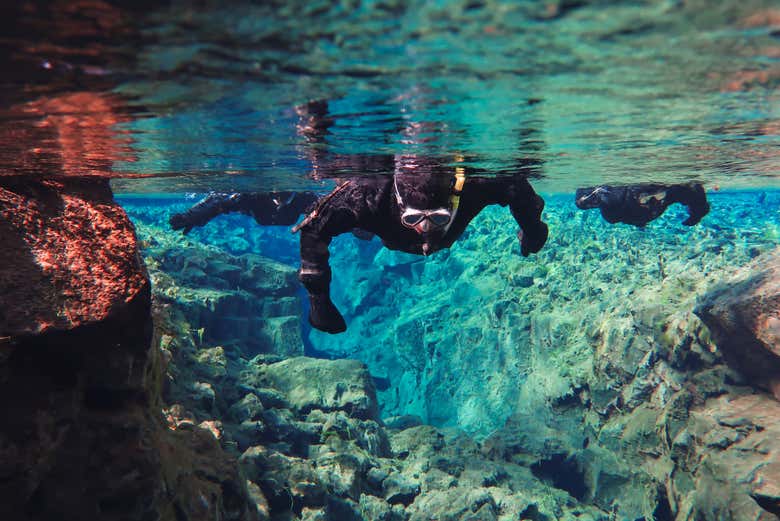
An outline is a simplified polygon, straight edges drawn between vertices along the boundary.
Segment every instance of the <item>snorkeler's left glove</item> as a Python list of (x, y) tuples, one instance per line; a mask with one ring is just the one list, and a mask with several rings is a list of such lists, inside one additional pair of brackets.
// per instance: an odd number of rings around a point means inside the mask
[(333, 334), (342, 332), (346, 330), (346, 324), (343, 317), (327, 294), (310, 294), (310, 308), (309, 321), (312, 326), (322, 331)]
[(173, 230), (181, 230), (186, 235), (193, 227), (188, 218), (188, 212), (184, 212), (171, 215), (169, 222), (170, 225)]
[(548, 228), (545, 222), (539, 221), (532, 229), (528, 230), (524, 229), (518, 232), (518, 238), (521, 243), (521, 253), (525, 258), (531, 253), (537, 253), (544, 245), (548, 237)]
[(709, 213), (710, 207), (703, 187), (700, 183), (689, 186), (685, 197), (681, 202), (687, 205), (689, 216), (682, 224), (686, 226), (692, 226), (696, 224), (705, 216)]

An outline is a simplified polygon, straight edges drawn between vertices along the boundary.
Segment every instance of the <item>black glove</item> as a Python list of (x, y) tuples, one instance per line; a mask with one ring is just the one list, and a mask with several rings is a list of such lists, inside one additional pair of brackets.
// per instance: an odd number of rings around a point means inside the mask
[(189, 221), (187, 212), (180, 213), (174, 214), (169, 218), (169, 223), (172, 229), (177, 230), (181, 230), (185, 235), (190, 232), (193, 226)]
[(346, 324), (344, 319), (327, 294), (310, 294), (310, 307), (309, 322), (315, 328), (325, 332), (333, 334), (342, 332), (346, 330)]
[(688, 226), (692, 226), (698, 223), (702, 218), (708, 214), (710, 210), (710, 206), (707, 200), (703, 187), (700, 185), (696, 185), (691, 188), (692, 195), (687, 200), (682, 202), (687, 205), (689, 216), (682, 224)]
[(536, 227), (529, 231), (519, 231), (517, 235), (521, 243), (521, 253), (525, 258), (531, 253), (537, 253), (544, 245), (548, 237), (548, 228), (546, 224), (540, 221)]

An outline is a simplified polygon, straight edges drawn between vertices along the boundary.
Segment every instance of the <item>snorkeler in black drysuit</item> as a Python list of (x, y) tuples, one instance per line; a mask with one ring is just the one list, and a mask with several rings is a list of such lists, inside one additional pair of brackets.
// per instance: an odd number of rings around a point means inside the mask
[(689, 216), (682, 224), (688, 226), (696, 225), (709, 211), (710, 207), (703, 186), (697, 183), (671, 185), (655, 184), (642, 184), (623, 186), (601, 186), (576, 189), (576, 206), (581, 209), (599, 208), (604, 219), (610, 223), (620, 222), (640, 227), (657, 218), (672, 204), (680, 203), (688, 207)]
[[(381, 163), (392, 162), (394, 174), (354, 177), (340, 183), (335, 189), (309, 205), (305, 219), (293, 229), (301, 232), (300, 243), (301, 266), (298, 277), (306, 288), (310, 299), (310, 323), (316, 328), (329, 333), (337, 333), (346, 330), (345, 321), (330, 298), (331, 272), (328, 247), (334, 236), (357, 230), (379, 236), (387, 248), (426, 255), (451, 246), (460, 236), (472, 219), (486, 206), (496, 204), (508, 207), (522, 231), (518, 232), (523, 257), (538, 252), (546, 242), (548, 230), (541, 218), (544, 202), (535, 192), (523, 174), (506, 177), (467, 176), (464, 168), (414, 156), (372, 156)], [(279, 192), (271, 194), (212, 194), (186, 212), (172, 216), (170, 221), (173, 228), (187, 231), (195, 226), (201, 226), (218, 214), (237, 211), (251, 215), (261, 224), (292, 224), (304, 210), (304, 204), (317, 196), (309, 192), (294, 194)]]

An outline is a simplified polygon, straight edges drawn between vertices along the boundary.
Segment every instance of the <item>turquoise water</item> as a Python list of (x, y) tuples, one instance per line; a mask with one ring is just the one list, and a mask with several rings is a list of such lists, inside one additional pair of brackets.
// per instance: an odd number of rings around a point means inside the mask
[[(780, 240), (780, 190), (756, 190), (710, 194), (711, 212), (695, 228), (680, 225), (688, 213), (678, 204), (643, 229), (624, 224), (609, 225), (594, 211), (577, 210), (572, 195), (546, 195), (544, 218), (550, 227), (550, 240), (536, 256), (521, 257), (515, 224), (507, 208), (491, 207), (478, 216), (456, 244), (427, 258), (386, 249), (378, 240), (364, 241), (349, 234), (338, 236), (330, 246), (334, 302), (346, 317), (347, 332), (334, 336), (315, 330), (304, 321), (309, 305), (302, 299), (300, 311), (303, 317), (301, 338), (307, 355), (330, 358), (357, 358), (367, 363), (370, 371), (388, 386), (378, 392), (383, 416), (414, 414), (435, 425), (458, 427), (483, 437), (501, 426), (531, 394), (531, 403), (559, 398), (525, 386), (536, 385), (534, 370), (551, 375), (566, 375), (551, 392), (565, 394), (592, 371), (594, 340), (584, 330), (637, 312), (661, 314), (650, 327), (660, 328), (666, 320), (682, 313), (689, 317), (698, 295), (742, 265), (775, 248)], [(203, 244), (230, 257), (259, 254), (295, 269), (299, 267), (298, 238), (285, 226), (258, 226), (251, 217), (235, 214), (219, 216), (202, 228), (195, 228), (186, 238), (168, 230), (168, 214), (188, 208), (193, 200), (172, 199), (160, 200), (138, 196), (119, 198), (137, 225), (148, 257), (165, 257), (177, 245)], [(241, 334), (227, 331), (208, 339), (212, 343), (242, 343)], [(218, 277), (205, 277), (194, 284), (220, 289)], [(484, 377), (500, 382), (487, 393), (480, 389)], [(535, 356), (544, 368), (535, 370), (531, 364)], [(246, 321), (252, 313), (237, 313)], [(631, 295), (645, 295), (636, 303)]]
[[(236, 457), (257, 446), (289, 467), (330, 469), (332, 454), (363, 463), (347, 486), (331, 474), (297, 477), (329, 497), (348, 498), (357, 515), (323, 517), (283, 471), (255, 482), (270, 501), (271, 519), (426, 519), (465, 497), (479, 496), (462, 513), (440, 519), (767, 520), (770, 510), (753, 500), (760, 469), (773, 468), (780, 450), (766, 440), (775, 430), (763, 417), (740, 423), (727, 415), (731, 401), (752, 397), (774, 411), (767, 389), (731, 368), (695, 310), (707, 296), (746, 270), (758, 270), (780, 243), (780, 13), (773, 1), (459, 1), (332, 1), (160, 3), (19, 4), (2, 9), (0, 49), (7, 76), (0, 79), (0, 178), (106, 177), (135, 226), (153, 286), (158, 349), (172, 361), (165, 378), (165, 405), (182, 404), (194, 422), (224, 422), (223, 450)], [(348, 328), (335, 336), (310, 327), (310, 304), (298, 279), (300, 237), (285, 226), (262, 226), (238, 212), (220, 216), (184, 235), (168, 222), (212, 192), (261, 193), (284, 190), (327, 194), (344, 179), (389, 176), (405, 161), (502, 180), (521, 172), (544, 200), (549, 239), (539, 252), (524, 258), (510, 209), (494, 205), (479, 213), (451, 246), (424, 257), (395, 251), (345, 232), (330, 243), (333, 300)], [(596, 210), (577, 210), (573, 193), (581, 186), (701, 183), (712, 210), (695, 227), (682, 226), (686, 209), (677, 203), (644, 227), (607, 223)], [(377, 417), (343, 407), (294, 410), (292, 397), (333, 384), (337, 401), (355, 381), (306, 382), (285, 396), (257, 375), (299, 354), (321, 360), (356, 359), (365, 363), (377, 397)], [(367, 468), (403, 472), (398, 495), (371, 483)], [(235, 410), (251, 395), (265, 410), (248, 428)], [(481, 461), (474, 478), (452, 469), (461, 461)], [(365, 514), (374, 501), (384, 502), (384, 517)]]

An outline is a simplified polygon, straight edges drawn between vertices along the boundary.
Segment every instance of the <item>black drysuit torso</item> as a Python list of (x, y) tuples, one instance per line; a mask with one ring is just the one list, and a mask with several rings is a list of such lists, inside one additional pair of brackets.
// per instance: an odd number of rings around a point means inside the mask
[(239, 212), (251, 215), (261, 224), (293, 224), (300, 214), (306, 212), (308, 216), (296, 228), (300, 233), (301, 268), (299, 278), (308, 291), (311, 305), (310, 321), (314, 327), (332, 333), (343, 331), (347, 326), (330, 299), (331, 273), (328, 248), (334, 236), (358, 230), (378, 236), (387, 248), (415, 254), (428, 254), (451, 246), (461, 235), (473, 218), (488, 205), (508, 206), (520, 228), (521, 252), (524, 256), (539, 251), (546, 241), (548, 230), (541, 218), (544, 202), (535, 192), (524, 176), (494, 177), (468, 176), (457, 201), (457, 210), (452, 209), (453, 217), (448, 227), (421, 234), (401, 223), (404, 208), (398, 198), (393, 176), (379, 176), (354, 177), (339, 184), (333, 191), (318, 198), (310, 192), (294, 194), (285, 192), (234, 194), (213, 194), (187, 212), (172, 216), (171, 223), (174, 228), (186, 230), (206, 222), (220, 213)]

